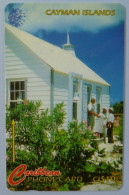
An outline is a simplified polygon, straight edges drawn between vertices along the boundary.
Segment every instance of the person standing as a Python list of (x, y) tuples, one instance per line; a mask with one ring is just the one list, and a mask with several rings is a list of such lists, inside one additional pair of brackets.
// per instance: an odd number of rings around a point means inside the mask
[(104, 137), (104, 143), (106, 143), (106, 130), (107, 116), (107, 110), (104, 106), (102, 113), (99, 114), (100, 120), (99, 118), (100, 123), (99, 121), (100, 126), (99, 129), (100, 134), (100, 138)]
[(113, 111), (114, 111), (113, 107), (110, 107), (109, 110), (108, 118), (107, 123), (107, 129), (108, 143), (114, 143), (113, 138), (113, 130), (114, 116)]
[(98, 117), (98, 114), (95, 113), (95, 102), (96, 102), (95, 98), (92, 98), (90, 103), (88, 105), (88, 125), (91, 129), (92, 133), (94, 128), (95, 122), (95, 116)]
[(101, 137), (99, 138), (103, 138), (104, 136), (104, 141), (106, 144), (106, 131), (107, 117), (107, 110), (105, 107), (103, 108), (101, 113), (99, 113), (99, 116), (96, 121), (94, 129), (95, 135), (96, 136)]

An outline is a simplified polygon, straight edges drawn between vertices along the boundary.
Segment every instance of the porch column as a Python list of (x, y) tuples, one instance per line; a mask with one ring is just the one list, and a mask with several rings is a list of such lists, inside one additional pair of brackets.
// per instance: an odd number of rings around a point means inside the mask
[(68, 105), (68, 120), (69, 122), (72, 121), (73, 115), (73, 73), (69, 73), (69, 97), (68, 102), (69, 100)]
[(83, 100), (82, 95), (82, 78), (80, 78), (79, 85), (79, 95), (80, 97), (78, 103), (78, 121), (79, 123), (82, 122), (82, 98)]

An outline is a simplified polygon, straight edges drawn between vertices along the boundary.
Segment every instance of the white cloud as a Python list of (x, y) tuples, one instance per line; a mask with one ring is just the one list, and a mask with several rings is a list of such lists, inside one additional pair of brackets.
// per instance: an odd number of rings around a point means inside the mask
[[(38, 30), (42, 29), (50, 31), (55, 31), (66, 32), (67, 30), (74, 31), (88, 31), (96, 33), (97, 32), (102, 29), (116, 25), (117, 25), (122, 21), (124, 20), (124, 7), (119, 4), (90, 4), (86, 3), (66, 4), (41, 4), (37, 3), (35, 4), (14, 4), (13, 7), (15, 8), (20, 7), (20, 9), (24, 12), (26, 16), (26, 20), (22, 26), (20, 28), (23, 30), (31, 32), (35, 32)], [(44, 13), (48, 9), (70, 9), (68, 10), (73, 9), (81, 10), (92, 10), (92, 12), (95, 10), (114, 10), (115, 8), (115, 16), (85, 16), (82, 15), (76, 16), (69, 15), (69, 16), (58, 15), (58, 16), (53, 15), (49, 16)], [(10, 11), (9, 8), (6, 12), (5, 19), (6, 17), (6, 22), (8, 22), (8, 15)]]

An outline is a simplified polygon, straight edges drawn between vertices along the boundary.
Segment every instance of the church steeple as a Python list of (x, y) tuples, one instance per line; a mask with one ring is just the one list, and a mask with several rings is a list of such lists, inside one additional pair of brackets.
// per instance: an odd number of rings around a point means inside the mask
[(63, 45), (62, 44), (63, 49), (67, 51), (73, 55), (73, 56), (77, 56), (75, 54), (74, 46), (71, 44), (70, 43), (69, 32), (67, 32), (67, 43)]
[(67, 34), (67, 44), (70, 44), (69, 33), (68, 31)]

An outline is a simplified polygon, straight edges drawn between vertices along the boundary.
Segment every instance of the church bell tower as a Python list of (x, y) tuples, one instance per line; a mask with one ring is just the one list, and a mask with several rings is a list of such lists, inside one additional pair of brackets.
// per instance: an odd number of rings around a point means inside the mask
[(73, 56), (77, 56), (75, 54), (75, 50), (73, 45), (71, 44), (70, 43), (69, 33), (67, 31), (67, 43), (63, 45), (62, 44), (63, 49), (67, 51), (73, 55)]

